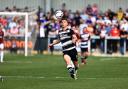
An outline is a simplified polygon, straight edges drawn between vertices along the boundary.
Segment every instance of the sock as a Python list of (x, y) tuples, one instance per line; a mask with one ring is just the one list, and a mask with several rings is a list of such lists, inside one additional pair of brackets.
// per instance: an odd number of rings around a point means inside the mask
[(71, 74), (75, 74), (75, 68), (69, 67), (68, 70), (69, 73)]
[(75, 67), (72, 61), (69, 62), (71, 63), (67, 65), (68, 72), (71, 74), (75, 74)]
[(2, 51), (1, 50), (0, 55), (1, 62), (3, 62), (3, 60), (4, 52)]
[(73, 69), (74, 68), (75, 68), (74, 64), (71, 59), (70, 63)]
[(67, 70), (69, 68), (72, 68), (72, 65), (68, 64), (67, 66)]
[(70, 64), (67, 64), (67, 68), (71, 67), (74, 68), (75, 68), (74, 64), (73, 63), (71, 59)]

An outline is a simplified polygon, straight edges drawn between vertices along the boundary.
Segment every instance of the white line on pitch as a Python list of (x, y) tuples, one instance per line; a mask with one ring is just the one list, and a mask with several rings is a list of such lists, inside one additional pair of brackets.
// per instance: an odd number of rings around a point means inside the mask
[(18, 64), (23, 63), (32, 63), (32, 61), (4, 61), (4, 63), (20, 63)]
[(42, 76), (36, 77), (38, 76), (1, 76), (4, 78), (32, 78), (39, 79), (46, 78)]
[[(59, 76), (61, 77), (57, 76), (55, 77), (51, 77), (37, 76), (1, 76), (1, 78), (5, 79), (3, 78), (7, 79), (5, 78), (11, 78), (24, 79), (38, 79), (51, 78), (62, 79), (71, 78), (69, 77), (65, 77)], [(91, 80), (102, 79), (128, 79), (128, 78), (79, 78), (78, 76), (78, 79), (87, 79)]]
[(102, 61), (109, 60), (114, 60), (119, 58), (101, 58), (100, 60)]

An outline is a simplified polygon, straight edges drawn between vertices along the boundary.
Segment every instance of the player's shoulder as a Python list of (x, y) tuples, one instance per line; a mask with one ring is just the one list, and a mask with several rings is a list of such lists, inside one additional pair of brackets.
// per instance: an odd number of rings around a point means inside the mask
[(85, 37), (89, 37), (91, 35), (88, 33), (83, 33), (85, 34), (80, 34), (81, 38), (83, 35)]
[(63, 31), (61, 27), (58, 31), (58, 33), (62, 32)]

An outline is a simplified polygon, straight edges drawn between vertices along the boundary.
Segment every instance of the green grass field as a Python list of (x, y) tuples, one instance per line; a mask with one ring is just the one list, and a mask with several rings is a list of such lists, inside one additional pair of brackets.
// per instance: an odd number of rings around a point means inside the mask
[(13, 55), (7, 54), (9, 55), (5, 55), (5, 62), (0, 64), (0, 75), (4, 76), (3, 77), (3, 81), (4, 82), (0, 81), (0, 89), (128, 89), (128, 58), (124, 58), (112, 57), (114, 58), (108, 57), (90, 57), (89, 56), (87, 65), (83, 66), (80, 66), (80, 68), (78, 72), (78, 79), (76, 80), (73, 79), (69, 76), (63, 60), (62, 56), (52, 55), (54, 56), (48, 55), (40, 55), (25, 57), (22, 55)]

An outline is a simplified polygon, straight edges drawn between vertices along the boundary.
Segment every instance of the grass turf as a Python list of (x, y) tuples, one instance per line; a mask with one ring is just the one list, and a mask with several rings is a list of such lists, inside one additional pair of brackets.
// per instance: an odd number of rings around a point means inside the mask
[(22, 55), (13, 55), (7, 54), (9, 55), (5, 55), (5, 61), (4, 63), (0, 63), (0, 75), (5, 76), (4, 78), (3, 76), (3, 81), (4, 82), (0, 81), (0, 89), (128, 89), (128, 83), (127, 85), (128, 79), (128, 58), (114, 57), (113, 58), (109, 57), (89, 57), (87, 61), (87, 65), (83, 66), (80, 66), (80, 68), (78, 72), (78, 80), (74, 80), (71, 78), (69, 76), (63, 60), (62, 56), (52, 55), (54, 56), (48, 55), (38, 55), (25, 57)]

